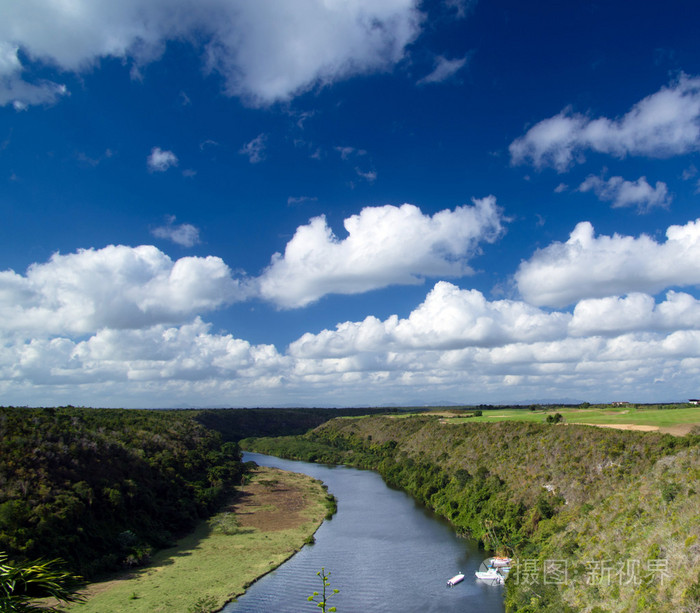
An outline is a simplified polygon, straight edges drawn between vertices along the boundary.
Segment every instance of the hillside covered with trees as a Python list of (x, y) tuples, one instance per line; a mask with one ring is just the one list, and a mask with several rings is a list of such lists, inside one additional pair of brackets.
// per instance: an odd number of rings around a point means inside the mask
[(339, 415), (358, 415), (381, 411), (377, 409), (252, 409), (162, 410), (0, 407), (0, 550), (16, 561), (61, 558), (71, 572), (93, 579), (104, 572), (144, 564), (154, 550), (173, 544), (174, 538), (190, 531), (199, 520), (214, 513), (240, 480), (245, 467), (241, 464), (237, 441), (246, 436), (268, 436), (303, 433)]
[(340, 463), (378, 470), (389, 484), (400, 487), (451, 521), (457, 531), (479, 540), (486, 549), (516, 556), (519, 562), (506, 583), (506, 606), (508, 611), (560, 613), (564, 611), (700, 611), (700, 495), (697, 484), (700, 473), (700, 436), (681, 437), (571, 425), (506, 422), (489, 424), (451, 423), (433, 415), (406, 418), (378, 417), (333, 420), (302, 436), (240, 441), (242, 448), (309, 461)]
[(234, 442), (223, 443), (220, 434), (197, 423), (190, 412), (171, 411), (86, 409), (69, 407), (39, 409), (2, 407), (0, 414), (0, 549), (14, 559), (62, 558), (72, 572), (91, 578), (102, 572), (140, 564), (147, 560), (153, 550), (171, 544), (174, 537), (192, 529), (196, 522), (216, 510), (230, 487), (239, 482), (242, 470), (238, 448)]

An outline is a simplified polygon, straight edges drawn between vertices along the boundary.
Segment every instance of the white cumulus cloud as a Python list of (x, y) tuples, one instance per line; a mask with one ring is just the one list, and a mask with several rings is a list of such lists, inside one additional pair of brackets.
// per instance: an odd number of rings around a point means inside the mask
[(177, 166), (178, 162), (178, 157), (171, 151), (163, 150), (159, 147), (154, 147), (147, 159), (147, 167), (152, 172), (166, 172), (170, 167)]
[[(394, 315), (383, 321), (371, 316), (357, 322), (348, 321), (315, 334), (307, 333), (289, 346), (288, 356), (294, 360), (294, 375), (321, 387), (331, 386), (355, 398), (365, 385), (373, 396), (383, 392), (395, 401), (407, 388), (410, 399), (438, 394), (443, 398), (509, 398), (522, 402), (522, 398), (553, 394), (560, 397), (607, 398), (622, 394), (637, 398), (660, 394), (655, 388), (692, 390), (693, 382), (680, 386), (678, 377), (691, 377), (700, 372), (700, 302), (689, 295), (669, 291), (664, 301), (656, 305), (652, 296), (640, 294), (582, 301), (572, 313), (541, 310), (519, 301), (489, 301), (477, 291), (460, 289), (449, 283), (437, 283), (423, 302), (403, 320)], [(504, 384), (514, 388), (513, 392), (503, 390)]]
[(666, 241), (660, 244), (646, 234), (636, 237), (617, 235), (596, 237), (593, 226), (588, 222), (579, 222), (565, 243), (556, 242), (536, 252), (531, 258), (520, 265), (515, 277), (520, 294), (531, 304), (561, 307), (585, 298), (613, 296), (637, 292), (654, 293), (673, 286), (690, 286), (700, 284), (700, 218), (683, 226), (670, 226), (666, 232)]
[[(236, 301), (260, 296), (258, 284), (234, 279), (228, 266), (217, 257), (171, 259), (153, 246), (115, 246), (54, 255), (48, 262), (34, 264), (22, 275), (10, 270), (0, 272), (0, 392), (6, 403), (50, 405), (72, 403), (102, 406), (315, 405), (457, 402), (502, 402), (553, 397), (597, 401), (618, 397), (649, 400), (692, 398), (700, 372), (700, 299), (669, 287), (700, 283), (700, 220), (668, 228), (663, 244), (648, 237), (596, 236), (589, 223), (578, 224), (567, 243), (550, 245), (521, 266), (549, 295), (542, 304), (576, 305), (572, 311), (535, 306), (536, 300), (489, 300), (483, 293), (440, 280), (407, 316), (369, 317), (301, 335), (285, 351), (268, 344), (255, 344), (226, 332), (217, 332), (201, 315)], [(302, 293), (271, 294), (279, 305), (281, 296), (295, 304), (323, 292), (323, 273), (315, 269), (317, 251), (332, 261), (335, 286), (345, 290), (341, 255), (358, 261), (368, 278), (352, 288), (401, 275), (408, 281), (431, 266), (452, 273), (467, 270), (466, 259), (475, 252), (479, 240), (500, 233), (499, 213), (492, 198), (468, 206), (426, 217), (414, 206), (368, 208), (346, 222), (347, 238), (338, 240), (320, 219), (321, 237), (293, 271), (304, 281)], [(416, 257), (397, 270), (398, 262), (413, 255), (397, 244), (383, 244), (388, 232), (382, 224), (392, 224), (410, 238)], [(668, 289), (660, 300), (653, 295), (661, 286)], [(312, 231), (313, 222), (297, 232)]]
[(602, 335), (616, 335), (631, 331), (662, 331), (682, 329), (700, 329), (700, 301), (686, 293), (669, 291), (664, 301), (657, 304), (651, 295), (639, 293), (633, 293), (623, 297), (615, 296), (582, 300), (576, 304), (569, 326), (570, 333), (576, 336)]
[(135, 69), (160, 58), (168, 41), (178, 40), (192, 44), (200, 53), (205, 70), (218, 72), (223, 78), (227, 94), (241, 97), (252, 105), (263, 105), (290, 98), (317, 85), (329, 84), (353, 75), (388, 69), (402, 58), (406, 48), (419, 34), (422, 17), (415, 0), (297, 0), (293, 2), (230, 0), (122, 0), (118, 2), (103, 0), (25, 0), (5, 4), (0, 28), (0, 103), (33, 104), (50, 101), (62, 93), (62, 85), (48, 82), (33, 85), (24, 80), (17, 49), (21, 49), (31, 60), (59, 70), (78, 73), (95, 68), (102, 57), (113, 57), (131, 61)]
[(509, 148), (513, 164), (531, 163), (536, 167), (552, 166), (562, 173), (573, 164), (584, 160), (584, 151), (590, 150), (622, 158), (628, 155), (639, 155), (655, 157), (668, 157), (700, 150), (700, 78), (681, 75), (676, 81), (638, 102), (622, 118), (612, 119), (604, 117), (592, 119), (585, 115), (565, 109), (557, 115), (539, 122), (511, 144)]
[(547, 313), (520, 301), (505, 300), (489, 301), (478, 291), (461, 289), (447, 282), (439, 282), (428, 295), (423, 303), (411, 313), (408, 318), (398, 323), (395, 332), (397, 340), (403, 345), (426, 348), (457, 348), (467, 346), (494, 346), (506, 343), (561, 338), (565, 333), (570, 316), (560, 313)]
[(11, 270), (0, 272), (0, 314), (3, 332), (36, 335), (85, 334), (104, 328), (140, 328), (159, 323), (183, 321), (197, 313), (212, 310), (241, 298), (246, 294), (243, 285), (232, 277), (229, 267), (218, 257), (186, 257), (174, 261), (153, 246), (130, 247), (118, 245), (97, 250), (91, 249), (65, 255), (55, 254), (47, 263), (33, 264), (23, 276)]
[(672, 200), (671, 196), (668, 191), (668, 185), (658, 180), (653, 188), (647, 181), (645, 177), (641, 177), (635, 181), (628, 181), (618, 176), (606, 180), (591, 174), (578, 188), (581, 192), (593, 191), (599, 199), (612, 202), (613, 208), (635, 206), (640, 213), (645, 213), (654, 208), (668, 208)]
[(338, 325), (335, 330), (326, 330), (316, 334), (306, 334), (290, 345), (290, 354), (299, 357), (337, 357), (367, 351), (447, 350), (468, 347), (490, 347), (514, 342), (552, 340), (565, 336), (571, 316), (564, 313), (548, 313), (519, 301), (502, 300), (490, 302), (478, 291), (461, 289), (451, 283), (440, 281), (428, 294), (424, 302), (411, 312), (408, 318), (399, 320), (395, 315), (382, 322), (373, 316), (359, 322), (346, 322)]
[(38, 339), (4, 348), (15, 356), (12, 365), (3, 367), (0, 358), (0, 377), (29, 381), (35, 384), (84, 384), (100, 385), (117, 383), (123, 387), (156, 385), (165, 389), (166, 384), (184, 389), (194, 382), (207, 382), (234, 377), (245, 379), (264, 378), (284, 365), (286, 359), (270, 345), (254, 346), (229, 334), (212, 334), (211, 326), (197, 317), (191, 322), (172, 327), (160, 324), (137, 330), (101, 329), (86, 340), (78, 341), (68, 338)]
[(481, 241), (493, 241), (502, 234), (500, 211), (493, 196), (474, 201), (473, 205), (439, 212), (431, 217), (423, 214), (415, 205), (365, 207), (361, 212), (346, 219), (344, 223), (348, 236), (342, 240), (336, 237), (323, 216), (312, 219), (308, 225), (299, 227), (282, 254), (275, 254), (270, 265), (259, 278), (260, 295), (286, 309), (308, 305), (329, 293), (354, 294), (392, 285), (422, 283), (425, 277), (445, 276), (460, 277), (472, 272), (466, 261), (476, 253)]
[[(384, 320), (370, 316), (361, 321), (340, 323), (333, 329), (303, 335), (282, 354), (273, 345), (255, 345), (227, 333), (215, 333), (199, 316), (175, 325), (162, 323), (130, 328), (101, 327), (85, 335), (68, 331), (58, 336), (42, 336), (47, 330), (34, 330), (12, 337), (0, 326), (0, 389), (8, 402), (39, 404), (74, 402), (104, 406), (150, 406), (284, 404), (361, 404), (435, 402), (436, 398), (461, 402), (505, 402), (553, 395), (598, 401), (620, 396), (646, 399), (690, 394), (700, 372), (700, 302), (690, 295), (670, 291), (660, 304), (643, 294), (580, 301), (573, 313), (542, 310), (517, 300), (488, 300), (478, 292), (440, 281), (405, 319), (393, 315)], [(14, 292), (14, 298), (27, 301), (26, 288), (4, 286), (6, 294)]]

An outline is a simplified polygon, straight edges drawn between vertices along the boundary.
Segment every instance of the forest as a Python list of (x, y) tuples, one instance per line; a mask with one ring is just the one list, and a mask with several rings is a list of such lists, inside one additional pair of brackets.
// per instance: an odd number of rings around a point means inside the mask
[(516, 557), (520, 561), (506, 582), (505, 603), (510, 612), (700, 611), (700, 527), (698, 481), (700, 477), (700, 435), (675, 436), (550, 423), (503, 422), (490, 424), (449, 422), (437, 416), (401, 417), (378, 417), (333, 420), (302, 436), (247, 440), (240, 443), (244, 449), (308, 461), (345, 464), (377, 470), (389, 484), (403, 489), (452, 523), (456, 531), (478, 540), (485, 550)]
[(198, 521), (214, 513), (240, 481), (244, 471), (237, 443), (243, 437), (302, 433), (337, 416), (367, 414), (378, 409), (249, 409), (177, 410), (96, 409), (69, 406), (53, 408), (0, 407), (0, 551), (17, 561), (61, 558), (69, 571), (91, 580), (107, 572), (146, 564), (154, 550), (171, 545), (176, 538), (190, 531)]
[(140, 564), (147, 561), (153, 550), (167, 545), (217, 508), (228, 489), (240, 480), (242, 467), (236, 443), (223, 442), (219, 434), (197, 423), (190, 415), (176, 411), (100, 410), (68, 407), (39, 409), (2, 407), (0, 414), (0, 549), (14, 559), (62, 558), (72, 572), (91, 579), (103, 572)]

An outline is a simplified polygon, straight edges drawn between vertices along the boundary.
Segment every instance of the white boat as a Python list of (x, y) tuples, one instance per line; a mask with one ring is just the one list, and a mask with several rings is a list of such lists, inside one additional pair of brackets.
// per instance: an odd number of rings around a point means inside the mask
[(499, 557), (498, 556), (490, 558), (490, 566), (496, 568), (509, 568), (512, 562), (511, 558), (505, 557)]
[(459, 583), (464, 580), (465, 576), (465, 575), (461, 573), (461, 572), (451, 578), (447, 581), (447, 586), (451, 587)]
[(475, 574), (478, 579), (489, 582), (493, 584), (503, 584), (505, 580), (501, 572), (498, 568), (489, 568), (485, 571), (476, 571)]

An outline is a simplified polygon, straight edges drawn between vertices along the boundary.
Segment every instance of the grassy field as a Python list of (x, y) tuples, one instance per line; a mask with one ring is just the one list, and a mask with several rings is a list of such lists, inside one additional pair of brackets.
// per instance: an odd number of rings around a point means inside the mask
[(700, 407), (681, 405), (677, 408), (635, 407), (633, 404), (621, 407), (595, 406), (584, 408), (574, 408), (550, 406), (532, 411), (526, 408), (518, 409), (484, 410), (481, 417), (460, 417), (458, 412), (449, 412), (439, 413), (450, 422), (488, 423), (512, 420), (542, 423), (551, 414), (560, 413), (564, 419), (564, 423), (569, 423), (613, 427), (625, 429), (654, 430), (679, 435), (685, 435), (693, 428), (700, 425)]
[(90, 585), (87, 591), (89, 597), (86, 603), (72, 606), (71, 611), (85, 613), (144, 613), (167, 612), (197, 613), (218, 610), (227, 602), (242, 594), (253, 581), (278, 566), (296, 552), (316, 530), (327, 513), (326, 494), (321, 483), (307, 476), (263, 467), (257, 469), (250, 483), (242, 487), (238, 495), (228, 508), (208, 522), (201, 524), (195, 532), (179, 541), (176, 547), (157, 553), (149, 566), (110, 581)]

